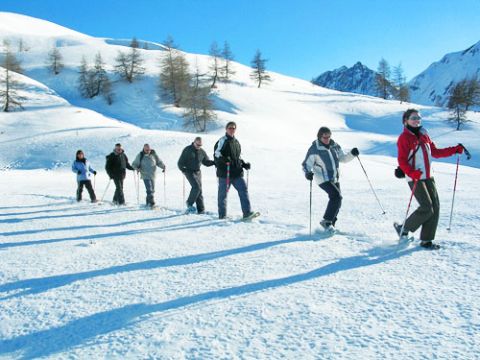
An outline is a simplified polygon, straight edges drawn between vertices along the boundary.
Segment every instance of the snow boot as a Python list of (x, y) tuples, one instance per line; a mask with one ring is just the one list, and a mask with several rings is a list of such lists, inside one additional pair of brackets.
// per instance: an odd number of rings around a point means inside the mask
[(403, 228), (403, 232), (401, 233), (403, 225), (396, 222), (393, 225), (399, 237), (403, 238), (407, 238), (408, 236), (408, 231), (404, 229)]
[(320, 222), (321, 227), (325, 230), (323, 231), (331, 233), (335, 232), (335, 228), (332, 223), (331, 221), (324, 219)]
[(436, 244), (429, 240), (422, 240), (420, 244), (420, 246), (426, 249), (435, 250), (440, 249), (440, 245)]
[(192, 214), (196, 212), (196, 207), (192, 205), (188, 205), (188, 202), (187, 204), (187, 208), (185, 212), (187, 214)]

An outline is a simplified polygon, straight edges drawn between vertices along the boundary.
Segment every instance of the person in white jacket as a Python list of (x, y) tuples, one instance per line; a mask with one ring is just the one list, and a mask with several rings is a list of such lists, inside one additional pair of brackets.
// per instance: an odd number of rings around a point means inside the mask
[(329, 200), (327, 207), (320, 225), (327, 231), (335, 231), (335, 225), (337, 220), (337, 216), (341, 207), (342, 199), (339, 180), (339, 162), (346, 162), (351, 161), (354, 157), (359, 155), (358, 148), (353, 148), (349, 153), (345, 153), (340, 146), (340, 145), (331, 139), (331, 130), (327, 127), (321, 127), (318, 132), (317, 138), (310, 147), (302, 164), (306, 179), (310, 181), (316, 180), (320, 188), (328, 194)]

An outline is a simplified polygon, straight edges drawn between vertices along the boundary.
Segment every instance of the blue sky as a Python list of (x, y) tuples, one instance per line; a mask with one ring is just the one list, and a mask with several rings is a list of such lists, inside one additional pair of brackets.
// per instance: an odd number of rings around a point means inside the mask
[(256, 50), (260, 49), (264, 57), (268, 59), (267, 69), (309, 80), (320, 73), (345, 65), (352, 66), (357, 60), (375, 70), (382, 56), (393, 66), (401, 62), (408, 80), (448, 53), (465, 49), (480, 40), (480, 0), (385, 0), (381, 1), (329, 0), (242, 0), (82, 0), (0, 0), (0, 11), (10, 11), (45, 19), (93, 36), (119, 38), (136, 38), (160, 42), (171, 34), (183, 50), (194, 53), (207, 53), (211, 43), (215, 40), (221, 45), (226, 39), (230, 44), (237, 61), (248, 65)]

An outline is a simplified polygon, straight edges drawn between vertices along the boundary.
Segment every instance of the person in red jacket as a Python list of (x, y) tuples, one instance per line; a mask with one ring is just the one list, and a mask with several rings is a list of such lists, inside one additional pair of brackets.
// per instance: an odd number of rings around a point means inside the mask
[[(421, 117), (419, 111), (415, 109), (408, 109), (404, 113), (402, 118), (404, 129), (397, 141), (398, 153), (398, 164), (402, 171), (410, 178), (408, 183), (412, 192), (416, 183), (414, 195), (420, 206), (406, 219), (401, 236), (408, 236), (408, 232), (414, 232), (421, 227), (420, 239), (421, 241), (420, 246), (427, 248), (438, 248), (438, 245), (431, 243), (434, 240), (439, 218), (439, 200), (432, 172), (431, 165), (432, 157), (437, 158), (448, 157), (458, 153), (462, 153), (464, 148), (461, 144), (455, 146), (440, 149), (436, 147), (430, 138), (427, 132), (421, 125)], [(399, 236), (402, 231), (402, 224), (393, 224)]]

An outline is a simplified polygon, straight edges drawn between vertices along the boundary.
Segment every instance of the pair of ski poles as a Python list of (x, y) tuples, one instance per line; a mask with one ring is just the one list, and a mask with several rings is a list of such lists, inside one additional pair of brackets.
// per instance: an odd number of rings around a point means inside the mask
[[(457, 183), (458, 177), (458, 173), (460, 161), (460, 154), (457, 154), (456, 168), (454, 182), (454, 186), (452, 196), (452, 201), (450, 214), (449, 223), (447, 230), (450, 231), (453, 217), (453, 213), (455, 198)], [(405, 225), (413, 198), (418, 184), (418, 180), (415, 180), (412, 189), (405, 216), (399, 236), (401, 237), (403, 233)], [(471, 155), (469, 151), (462, 144), (466, 157), (467, 155), (467, 160), (471, 160)]]
[[(139, 197), (139, 190), (140, 184), (138, 171), (134, 176), (134, 181), (136, 189), (137, 204), (141, 203), (140, 202)], [(110, 178), (105, 189), (100, 201), (102, 202), (104, 199), (111, 183), (112, 179)], [(164, 170), (164, 203), (166, 207), (166, 173)], [(95, 177), (94, 180), (95, 182)]]

